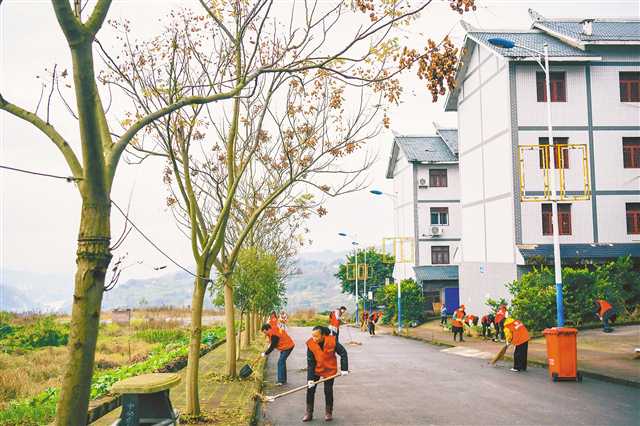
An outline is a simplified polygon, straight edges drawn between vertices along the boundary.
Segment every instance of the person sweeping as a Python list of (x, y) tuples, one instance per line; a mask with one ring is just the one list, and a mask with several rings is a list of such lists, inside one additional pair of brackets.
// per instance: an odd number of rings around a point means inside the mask
[(454, 342), (455, 342), (457, 333), (460, 335), (460, 342), (464, 342), (463, 335), (463, 330), (464, 324), (463, 322), (465, 318), (466, 314), (465, 310), (465, 306), (463, 303), (458, 309), (454, 311), (451, 322)]
[(481, 318), (482, 334), (484, 340), (491, 338), (491, 326), (494, 322), (495, 317), (494, 317), (493, 313), (490, 313), (485, 315)]
[(510, 370), (516, 372), (522, 371), (526, 371), (527, 365), (528, 342), (530, 339), (528, 330), (520, 320), (515, 320), (512, 318), (507, 318), (504, 323), (504, 329), (506, 342), (515, 346), (514, 355), (513, 357), (514, 361), (513, 368)]
[(614, 322), (616, 316), (616, 312), (613, 306), (607, 301), (603, 299), (599, 299), (595, 301), (596, 314), (602, 322), (603, 328), (603, 332), (608, 333), (612, 332), (613, 328), (609, 326), (609, 321)]
[(345, 306), (341, 306), (340, 308), (330, 312), (329, 317), (329, 329), (332, 335), (336, 336), (337, 341), (339, 337), (339, 329), (341, 322), (342, 324), (342, 319), (345, 314), (347, 310)]
[[(338, 374), (336, 354), (340, 356), (340, 375), (348, 375), (348, 357), (346, 349), (337, 341), (337, 336), (331, 334), (330, 330), (326, 327), (320, 326), (315, 326), (312, 331), (312, 337), (307, 340), (307, 376), (306, 411), (302, 421), (307, 422), (311, 421), (313, 417), (314, 406), (316, 387), (315, 382), (321, 378), (331, 377)], [(325, 408), (325, 421), (333, 421), (333, 390), (334, 378), (324, 382)]]
[(504, 325), (507, 315), (507, 309), (505, 305), (501, 304), (498, 309), (495, 315), (494, 321), (494, 325), (496, 332), (495, 336), (494, 341), (498, 341), (503, 342), (505, 338), (504, 329)]
[(262, 357), (266, 357), (275, 349), (279, 350), (280, 354), (277, 364), (277, 379), (276, 384), (278, 387), (287, 383), (287, 373), (286, 362), (288, 358), (295, 346), (295, 343), (284, 329), (277, 327), (273, 328), (270, 324), (266, 323), (262, 325), (261, 330), (270, 341), (270, 345), (266, 351), (261, 354)]
[(368, 318), (368, 331), (370, 335), (371, 336), (375, 336), (375, 330), (376, 324), (379, 318), (378, 314), (379, 313), (374, 311)]

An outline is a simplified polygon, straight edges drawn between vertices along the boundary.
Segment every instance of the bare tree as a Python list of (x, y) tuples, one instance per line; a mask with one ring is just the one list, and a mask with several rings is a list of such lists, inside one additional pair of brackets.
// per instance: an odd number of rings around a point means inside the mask
[[(194, 292), (194, 316), (199, 318), (207, 280), (212, 266), (228, 275), (238, 253), (235, 248), (222, 257), (227, 223), (237, 187), (255, 151), (248, 150), (246, 158), (236, 149), (240, 113), (231, 114), (227, 133), (219, 144), (227, 172), (223, 206), (213, 226), (208, 226), (198, 210), (190, 175), (190, 140), (197, 134), (181, 133), (198, 127), (188, 120), (198, 116), (204, 105), (230, 100), (233, 111), (240, 111), (240, 100), (257, 92), (269, 93), (266, 76), (272, 82), (284, 75), (305, 76), (319, 69), (329, 78), (353, 85), (370, 85), (390, 102), (396, 102), (401, 90), (394, 75), (418, 63), (417, 75), (426, 78), (429, 89), (437, 94), (450, 79), (446, 70), (455, 65), (456, 50), (448, 44), (430, 46), (422, 53), (400, 48), (392, 39), (393, 29), (410, 23), (431, 1), (421, 1), (412, 6), (408, 1), (356, 0), (350, 5), (338, 0), (331, 3), (307, 0), (293, 3), (287, 19), (277, 19), (273, 0), (238, 1), (210, 3), (200, 0), (208, 16), (192, 16), (179, 26), (167, 28), (165, 35), (138, 47), (128, 40), (126, 24), (115, 30), (122, 30), (126, 51), (121, 62), (96, 40), (110, 9), (111, 0), (97, 0), (87, 18), (83, 19), (81, 1), (52, 0), (54, 12), (71, 54), (80, 152), (76, 153), (48, 119), (13, 103), (0, 94), (0, 108), (34, 126), (52, 141), (66, 161), (82, 199), (68, 361), (57, 410), (57, 424), (85, 424), (106, 271), (111, 260), (110, 194), (121, 155), (133, 143), (150, 155), (155, 154), (153, 149), (145, 149), (144, 138), (152, 132), (158, 135), (160, 125), (170, 138), (164, 141), (173, 167), (183, 167), (184, 185), (179, 191), (189, 206), (193, 257), (199, 260)], [(122, 128), (119, 133), (107, 116), (95, 72), (94, 42), (110, 70), (100, 80), (108, 90), (116, 89), (133, 101), (129, 116), (116, 119)], [(188, 382), (196, 388), (188, 393), (188, 413), (198, 413), (197, 392), (197, 360), (191, 350)], [(332, 32), (341, 27), (352, 29), (352, 35), (331, 47), (326, 44)], [(250, 227), (265, 209), (284, 192), (284, 188), (272, 193), (249, 219)], [(200, 321), (193, 324), (191, 347), (199, 344)], [(473, 4), (473, 0), (448, 0), (459, 11)], [(354, 149), (352, 145), (331, 147), (335, 154)], [(235, 360), (229, 358), (228, 372), (235, 375)], [(277, 172), (291, 160), (272, 163)], [(185, 27), (194, 30), (194, 38), (183, 37)], [(228, 333), (233, 333), (233, 322), (227, 315)], [(305, 180), (303, 173), (295, 179)]]

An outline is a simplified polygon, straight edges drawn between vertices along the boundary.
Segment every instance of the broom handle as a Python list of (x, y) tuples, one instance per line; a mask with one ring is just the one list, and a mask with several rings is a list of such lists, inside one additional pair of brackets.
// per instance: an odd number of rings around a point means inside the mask
[[(295, 388), (283, 393), (275, 395), (271, 398), (275, 399), (294, 393), (304, 389), (308, 388), (308, 383), (307, 385), (303, 385), (299, 387)], [(335, 378), (341, 375), (340, 373), (339, 373), (332, 376), (324, 378), (322, 378), (319, 380), (314, 382), (314, 386), (318, 384)]]

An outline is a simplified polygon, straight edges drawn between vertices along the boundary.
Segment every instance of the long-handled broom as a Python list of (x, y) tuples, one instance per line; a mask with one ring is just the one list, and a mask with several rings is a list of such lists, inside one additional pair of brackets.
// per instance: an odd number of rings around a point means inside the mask
[[(279, 398), (289, 395), (308, 388), (308, 384), (303, 385), (285, 392), (271, 396), (260, 395), (260, 399), (264, 402), (272, 402)], [(319, 379), (319, 380), (314, 382), (313, 385), (317, 385), (317, 384), (336, 378), (342, 375), (338, 373), (329, 377)]]
[(497, 362), (503, 358), (510, 344), (506, 343), (491, 360), (490, 363), (492, 365), (496, 364)]

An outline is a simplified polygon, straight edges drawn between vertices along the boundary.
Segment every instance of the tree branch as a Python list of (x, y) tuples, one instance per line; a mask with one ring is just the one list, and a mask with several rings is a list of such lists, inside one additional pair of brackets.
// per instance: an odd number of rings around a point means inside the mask
[(72, 174), (75, 178), (81, 179), (83, 175), (82, 167), (71, 147), (52, 125), (48, 124), (37, 115), (9, 102), (0, 94), (0, 109), (4, 110), (17, 117), (32, 124), (48, 137), (58, 148), (64, 157), (69, 167)]
[(112, 0), (98, 0), (98, 1), (91, 15), (87, 21), (85, 25), (86, 30), (93, 36), (99, 31), (107, 15), (111, 5)]
[(126, 147), (140, 130), (150, 123), (185, 106), (192, 105), (201, 105), (231, 98), (239, 94), (247, 83), (242, 83), (230, 91), (208, 96), (195, 96), (187, 97), (147, 115), (136, 122), (125, 132), (113, 147), (109, 159), (108, 165), (109, 171), (108, 175), (109, 181), (113, 180), (118, 162)]

